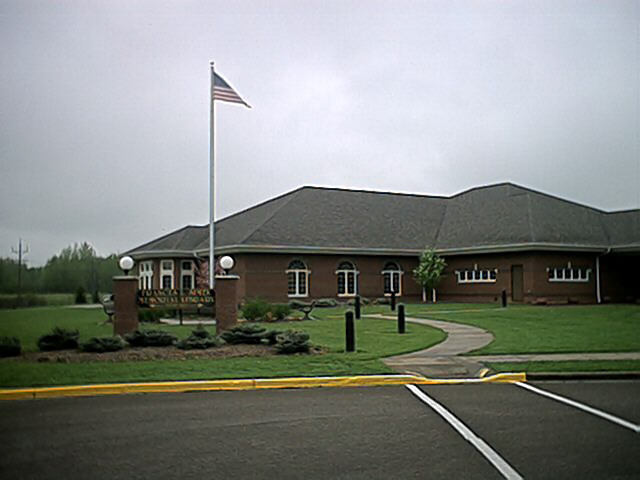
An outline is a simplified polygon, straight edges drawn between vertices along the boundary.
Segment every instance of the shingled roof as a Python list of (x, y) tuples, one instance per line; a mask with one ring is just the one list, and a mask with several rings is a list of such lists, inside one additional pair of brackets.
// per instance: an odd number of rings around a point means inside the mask
[[(450, 197), (433, 196), (313, 187), (302, 187), (220, 220), (216, 222), (216, 251), (220, 253), (258, 252), (325, 253), (352, 253), (414, 255), (429, 245), (447, 254), (479, 252), (524, 250), (569, 250), (598, 251), (607, 249), (640, 251), (640, 209), (617, 212), (606, 212), (510, 183), (501, 183), (472, 189)], [(202, 255), (208, 252), (208, 225), (185, 227), (126, 252), (136, 258), (166, 255)]]

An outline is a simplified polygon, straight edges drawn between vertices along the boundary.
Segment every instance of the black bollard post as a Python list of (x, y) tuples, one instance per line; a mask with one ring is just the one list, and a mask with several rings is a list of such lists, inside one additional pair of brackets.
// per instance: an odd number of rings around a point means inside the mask
[(360, 295), (356, 295), (355, 300), (355, 319), (360, 319), (361, 317), (361, 300)]
[(403, 335), (406, 331), (405, 322), (405, 307), (403, 304), (399, 304), (401, 305), (398, 305), (398, 333)]
[(391, 293), (391, 311), (395, 311), (396, 309), (396, 295), (395, 290), (392, 290)]
[(349, 311), (345, 313), (346, 323), (346, 352), (355, 352), (355, 333), (354, 320), (354, 316), (353, 312)]
[(503, 289), (501, 293), (501, 297), (502, 307), (505, 308), (507, 307), (507, 294), (505, 289)]

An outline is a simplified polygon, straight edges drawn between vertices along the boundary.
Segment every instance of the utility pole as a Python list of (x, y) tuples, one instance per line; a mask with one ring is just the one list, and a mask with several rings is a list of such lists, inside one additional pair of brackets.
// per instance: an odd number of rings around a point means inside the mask
[(25, 244), (23, 248), (23, 242), (21, 238), (19, 240), (17, 249), (12, 247), (12, 253), (16, 254), (18, 257), (18, 296), (22, 295), (21, 294), (21, 278), (22, 262), (23, 256), (29, 252), (28, 246)]

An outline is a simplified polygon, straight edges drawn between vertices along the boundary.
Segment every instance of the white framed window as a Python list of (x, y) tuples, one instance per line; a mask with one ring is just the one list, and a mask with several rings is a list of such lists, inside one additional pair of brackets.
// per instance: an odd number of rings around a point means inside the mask
[(398, 297), (402, 294), (402, 277), (404, 273), (396, 262), (387, 262), (382, 270), (384, 290), (384, 296), (391, 296), (393, 290)]
[(340, 263), (336, 271), (337, 279), (337, 286), (338, 296), (344, 297), (357, 295), (358, 287), (358, 272), (354, 264), (348, 261)]
[(193, 260), (180, 260), (181, 271), (180, 276), (181, 277), (180, 284), (181, 288), (185, 290), (189, 290), (194, 288), (195, 282), (195, 268)]
[(139, 263), (138, 268), (138, 281), (140, 290), (148, 290), (153, 288), (153, 261), (145, 261)]
[(287, 275), (287, 291), (289, 297), (307, 297), (308, 295), (309, 271), (305, 263), (300, 260), (292, 260), (285, 271)]
[(547, 268), (548, 280), (550, 282), (580, 282), (585, 283), (589, 281), (591, 272), (591, 268), (583, 267), (572, 267), (571, 262), (568, 262), (566, 267), (551, 267)]
[(478, 269), (478, 265), (476, 263), (472, 269), (468, 269), (456, 270), (455, 272), (458, 284), (475, 283), (495, 283), (497, 279), (498, 268), (490, 269)]
[(160, 265), (160, 285), (162, 289), (174, 289), (174, 274), (173, 276), (174, 268), (174, 260), (161, 260)]

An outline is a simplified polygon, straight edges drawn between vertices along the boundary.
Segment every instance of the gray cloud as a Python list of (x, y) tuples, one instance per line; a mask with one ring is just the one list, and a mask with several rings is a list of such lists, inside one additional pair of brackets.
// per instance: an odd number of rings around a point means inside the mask
[(450, 194), (477, 185), (509, 180), (604, 209), (640, 207), (640, 109), (638, 45), (639, 4), (633, 1), (487, 2), (337, 1), (287, 2), (271, 2), (0, 2), (0, 167), (0, 255), (7, 255), (19, 236), (31, 243), (30, 261), (37, 265), (72, 241), (89, 241), (102, 253), (122, 251), (188, 223), (206, 224), (208, 216), (208, 156), (209, 60), (214, 59), (219, 72), (255, 107), (251, 110), (228, 104), (217, 105), (217, 140), (218, 218), (304, 184), (441, 194)]

